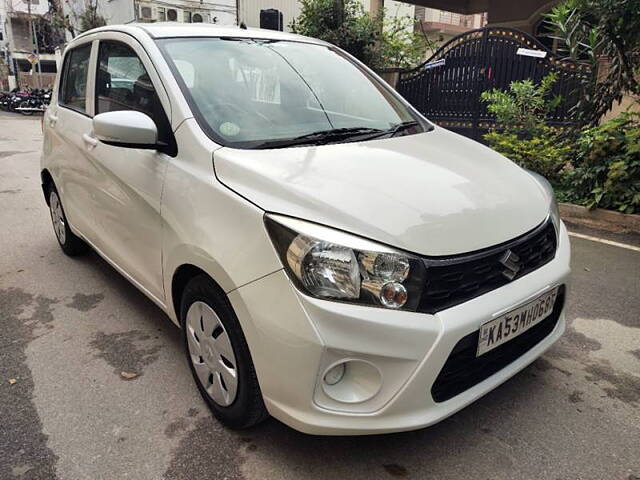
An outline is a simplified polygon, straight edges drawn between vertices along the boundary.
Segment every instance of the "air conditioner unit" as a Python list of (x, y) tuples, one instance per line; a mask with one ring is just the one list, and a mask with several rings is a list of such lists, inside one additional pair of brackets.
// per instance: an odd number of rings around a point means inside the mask
[(141, 20), (146, 21), (151, 21), (154, 19), (153, 10), (151, 6), (152, 5), (140, 5), (139, 8), (139, 16)]
[(174, 22), (182, 22), (184, 17), (184, 13), (182, 9), (170, 7), (163, 7), (150, 4), (139, 4), (139, 10), (138, 15), (140, 20), (144, 22), (163, 22), (167, 21)]
[(182, 18), (182, 11), (174, 8), (168, 8), (166, 12), (167, 21), (171, 21), (173, 22), (178, 21), (178, 18)]

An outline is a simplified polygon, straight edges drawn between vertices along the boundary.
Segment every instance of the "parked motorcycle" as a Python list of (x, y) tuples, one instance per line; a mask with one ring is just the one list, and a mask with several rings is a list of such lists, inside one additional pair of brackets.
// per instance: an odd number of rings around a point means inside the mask
[(27, 98), (22, 98), (17, 107), (14, 108), (15, 111), (18, 111), (24, 115), (30, 116), (35, 113), (43, 113), (50, 101), (51, 97), (51, 91), (42, 89), (34, 89)]
[(12, 111), (16, 111), (20, 104), (31, 96), (31, 91), (20, 91), (15, 89), (10, 92), (6, 93), (2, 98), (0, 102), (0, 106), (5, 110)]

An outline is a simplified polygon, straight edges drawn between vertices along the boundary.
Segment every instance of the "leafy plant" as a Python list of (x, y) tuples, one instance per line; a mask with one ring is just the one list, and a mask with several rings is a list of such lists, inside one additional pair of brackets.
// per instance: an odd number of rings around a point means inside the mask
[(503, 129), (533, 137), (544, 127), (551, 113), (557, 108), (561, 101), (561, 97), (552, 95), (551, 89), (557, 78), (557, 74), (551, 73), (542, 79), (538, 85), (534, 84), (532, 80), (528, 79), (512, 82), (508, 91), (494, 90), (486, 91), (481, 94), (481, 99), (488, 104), (488, 111), (495, 115), (497, 123), (503, 125)]
[(483, 136), (489, 146), (524, 167), (542, 174), (555, 184), (559, 183), (561, 172), (566, 163), (571, 148), (562, 131), (548, 125), (550, 115), (561, 101), (561, 97), (552, 95), (551, 89), (556, 79), (555, 74), (549, 74), (537, 85), (530, 80), (512, 82), (508, 91), (494, 90), (482, 92), (481, 99), (488, 104), (487, 108), (496, 118), (496, 128)]
[(640, 85), (638, 81), (640, 70), (640, 6), (640, 0), (566, 0), (555, 7), (547, 16), (546, 20), (554, 33), (550, 36), (557, 40), (559, 54), (580, 64), (588, 66), (593, 74), (583, 77), (580, 89), (580, 99), (575, 108), (577, 119), (594, 127), (606, 112), (610, 110), (615, 101), (620, 102), (625, 93), (640, 97)]
[(414, 31), (412, 18), (406, 17), (395, 17), (385, 21), (383, 12), (373, 15), (365, 11), (359, 0), (301, 0), (301, 13), (290, 25), (292, 32), (324, 40), (345, 50), (372, 68), (376, 69), (391, 68), (409, 68), (418, 64), (426, 52), (428, 41), (425, 36)]
[(435, 43), (431, 40), (423, 33), (415, 29), (415, 20), (407, 16), (403, 17), (392, 16), (384, 19), (381, 37), (374, 50), (378, 55), (374, 58), (378, 61), (373, 61), (373, 68), (393, 68), (408, 69), (416, 66), (423, 61), (427, 50), (436, 48)]
[(514, 133), (493, 131), (484, 135), (485, 140), (492, 148), (523, 167), (536, 172), (547, 178), (552, 184), (557, 185), (561, 182), (563, 168), (566, 164), (571, 148), (568, 142), (560, 140), (559, 134), (554, 128), (546, 126), (539, 129), (539, 134), (528, 138), (523, 138)]
[(564, 179), (564, 187), (566, 200), (592, 207), (614, 209), (627, 213), (640, 213), (640, 113), (625, 112), (615, 118), (599, 126), (585, 129), (579, 137), (576, 144), (576, 157), (574, 161), (574, 168), (567, 172)]

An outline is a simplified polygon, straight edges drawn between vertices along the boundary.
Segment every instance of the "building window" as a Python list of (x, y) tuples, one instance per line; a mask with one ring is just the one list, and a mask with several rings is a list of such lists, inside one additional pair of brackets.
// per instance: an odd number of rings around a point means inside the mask
[(161, 22), (165, 22), (167, 19), (166, 13), (166, 9), (163, 7), (157, 7), (157, 21)]
[(201, 14), (197, 13), (195, 13), (194, 15), (193, 13), (192, 19), (193, 23), (201, 23), (203, 22), (203, 18)]
[(171, 8), (167, 10), (167, 20), (170, 21), (177, 21), (177, 11), (174, 9)]
[(192, 21), (192, 13), (188, 11), (184, 11), (184, 22), (187, 23), (191, 23)]

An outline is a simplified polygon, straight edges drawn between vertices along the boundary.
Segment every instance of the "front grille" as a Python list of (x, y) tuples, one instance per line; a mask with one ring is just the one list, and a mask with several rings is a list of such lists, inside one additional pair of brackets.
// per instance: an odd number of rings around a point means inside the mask
[[(434, 313), (464, 302), (502, 286), (527, 274), (546, 264), (554, 258), (557, 245), (556, 232), (550, 219), (533, 230), (509, 242), (484, 250), (468, 254), (444, 258), (424, 258), (427, 271), (427, 283), (418, 307), (419, 312)], [(509, 249), (519, 257), (519, 271), (511, 280), (504, 275), (505, 266), (499, 261)]]
[(478, 330), (464, 337), (456, 344), (431, 388), (431, 393), (435, 402), (444, 402), (465, 391), (489, 377), (517, 359), (543, 340), (553, 331), (557, 323), (564, 304), (565, 288), (561, 286), (551, 315), (541, 322), (523, 333), (500, 346), (478, 357), (476, 355), (479, 334)]

